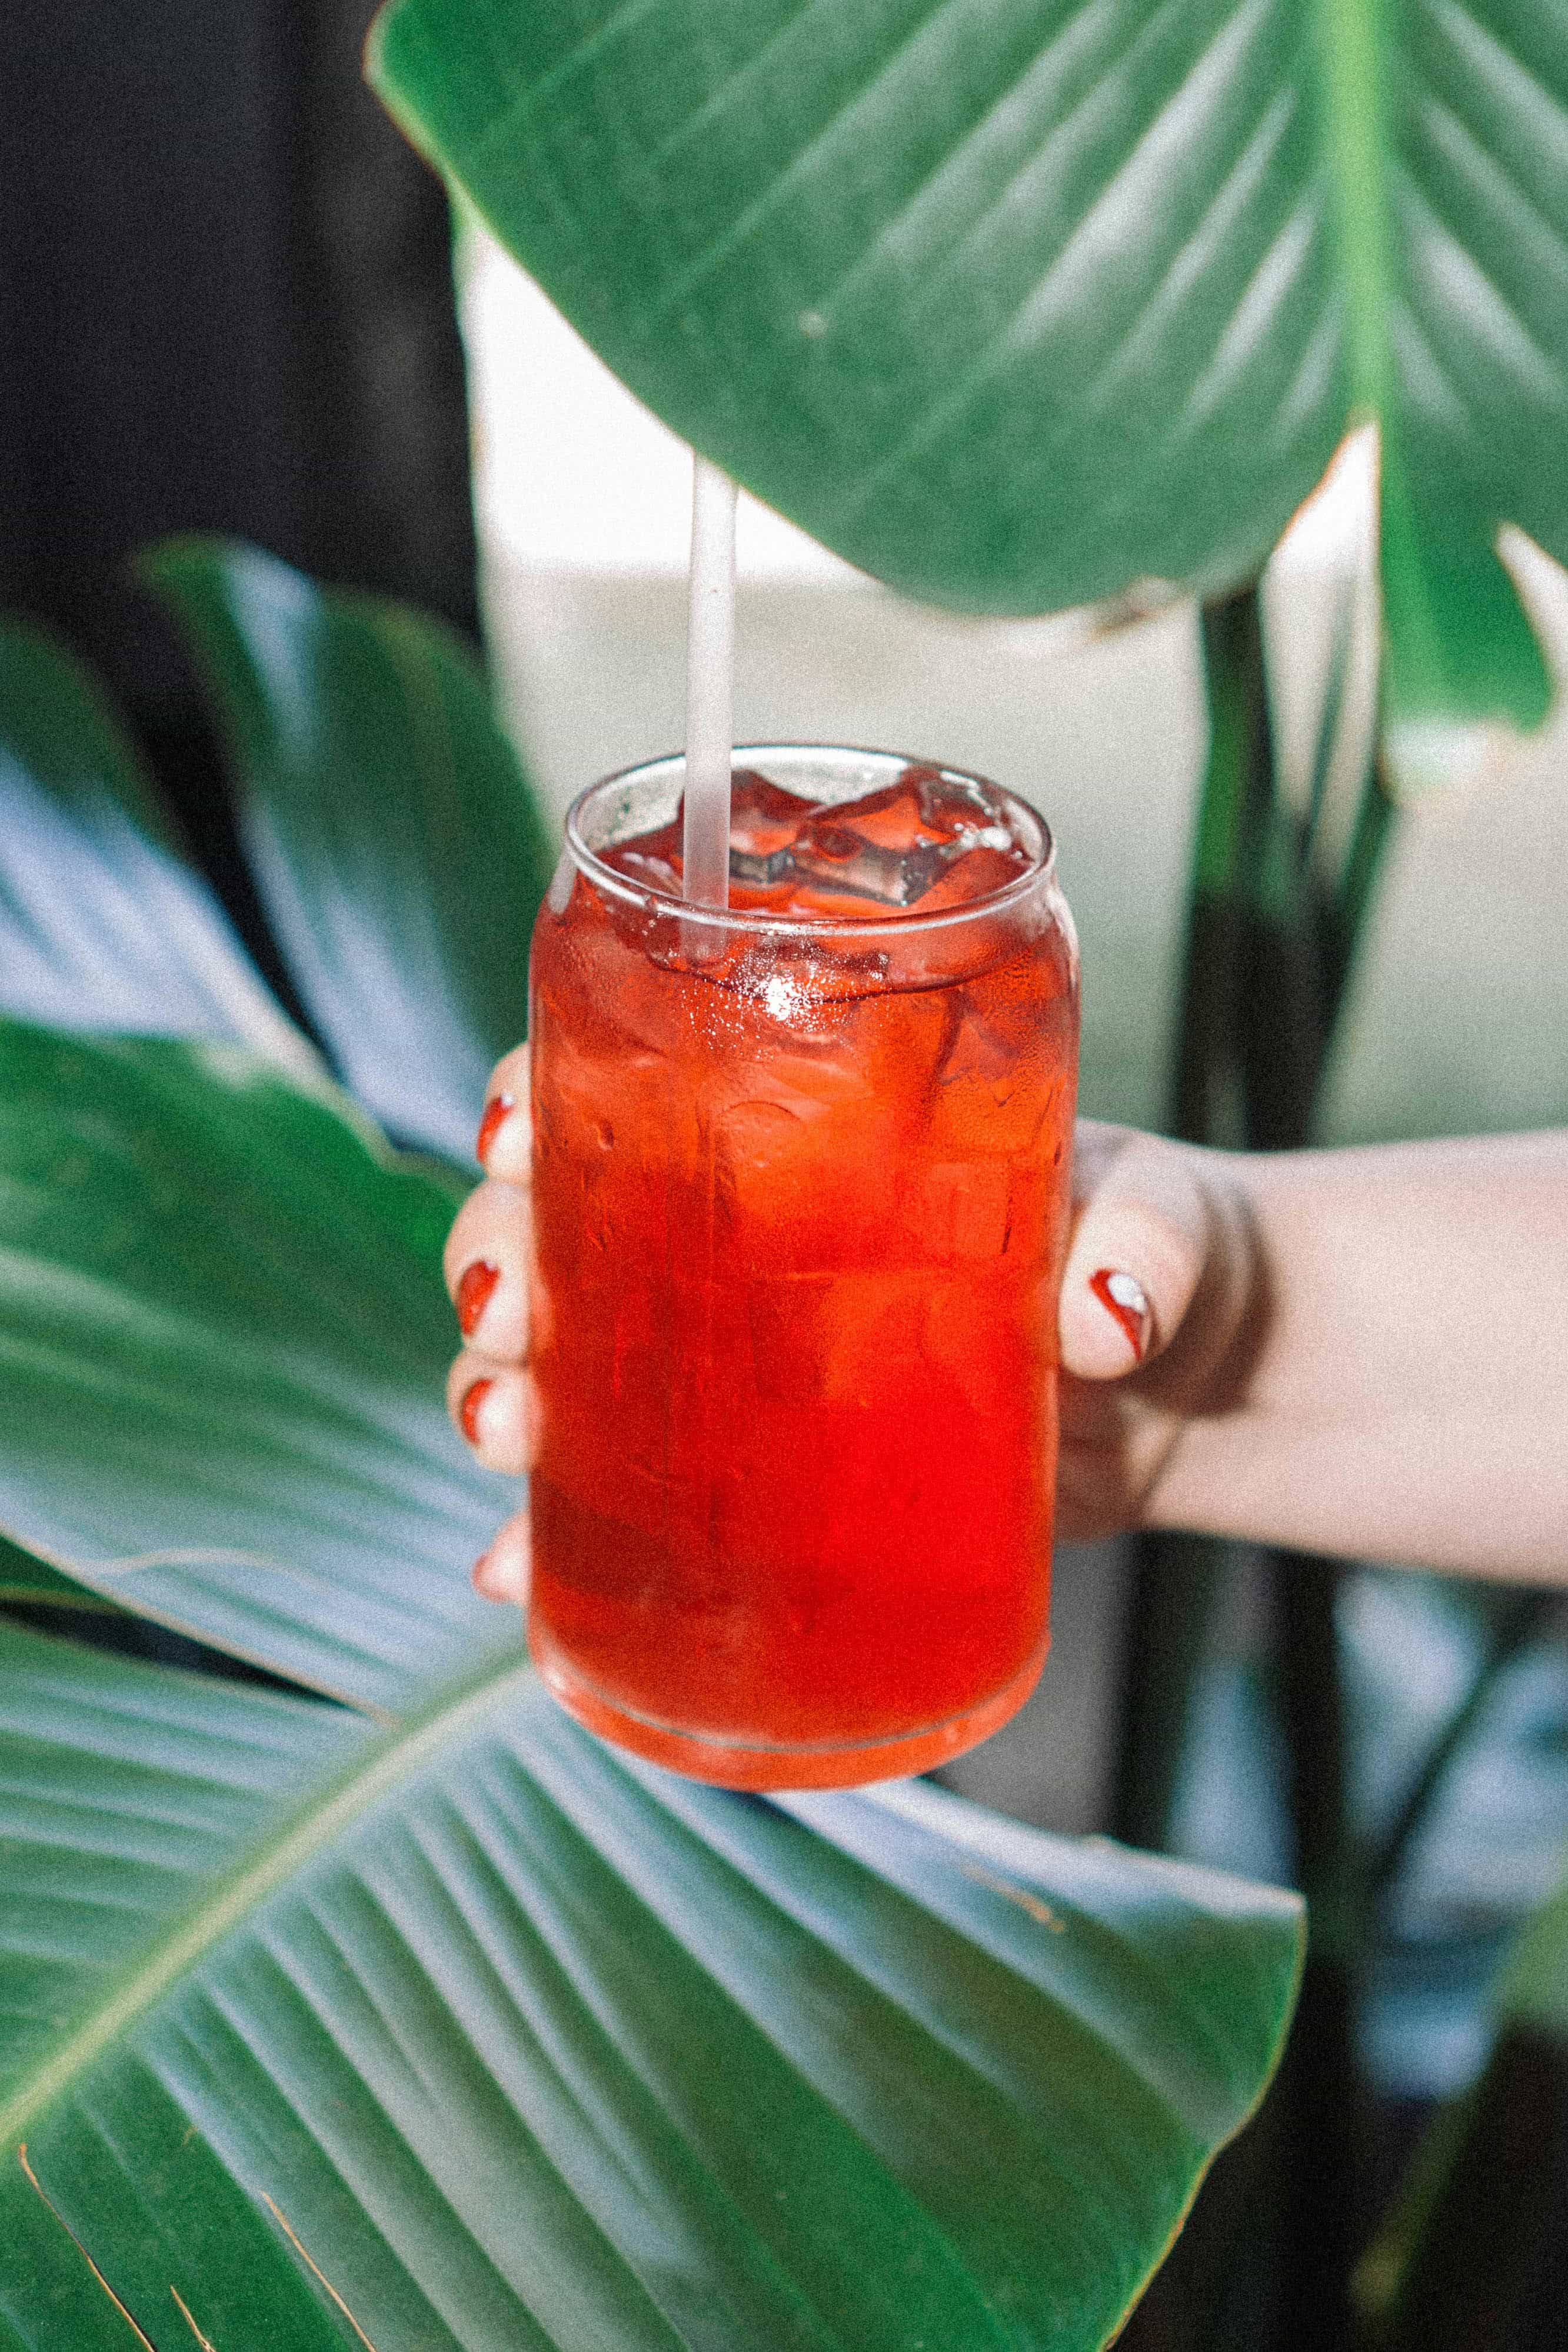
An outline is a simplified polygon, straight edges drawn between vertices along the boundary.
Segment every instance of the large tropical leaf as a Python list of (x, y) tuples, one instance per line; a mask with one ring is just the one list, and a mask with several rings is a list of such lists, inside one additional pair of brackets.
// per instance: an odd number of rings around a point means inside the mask
[(96, 1593), (83, 1588), (79, 1580), (68, 1575), (21, 1547), (0, 1537), (0, 1607), (10, 1606), (82, 1609), (114, 1613), (121, 1607), (118, 1595)]
[(130, 2340), (105, 2284), (154, 2342), (176, 2340), (175, 2294), (217, 2352), (350, 2342), (340, 2310), (381, 2347), (856, 2352), (1088, 2350), (1105, 2343), (1166, 2246), (1215, 2147), (1246, 2116), (1272, 2063), (1294, 1989), (1301, 1923), (1296, 1900), (1176, 1866), (1012, 1829), (933, 1790), (770, 1803), (728, 1797), (620, 1762), (563, 1718), (528, 1671), (502, 1666), (440, 1692), (405, 1731), (379, 1738), (339, 1710), (99, 1656), (0, 1625), (0, 1832), (12, 1862), (1, 1885), (0, 2345), (84, 2352)]
[(382, 2347), (847, 2347), (1100, 2345), (1160, 2256), (1207, 2160), (1261, 2091), (1291, 2004), (1301, 1923), (1295, 1900), (1118, 1853), (1028, 1840), (950, 1801), (825, 1800), (784, 1808), (725, 1798), (622, 1767), (565, 1722), (521, 1662), (512, 1620), (474, 1600), (461, 1572), (501, 1499), (447, 1433), (435, 1399), (450, 1332), (435, 1265), (449, 1196), (368, 1142), (327, 1090), (308, 1096), (231, 1048), (64, 1039), (11, 1028), (0, 1095), (0, 1486), (14, 1525), (82, 1578), (252, 1657), (405, 1716), (388, 1735), (334, 1707), (152, 1668), (0, 1630), (0, 2345), (112, 2345), (125, 2327), (101, 2282), (156, 2342), (178, 2295), (208, 2342), (298, 2347), (348, 2340), (323, 2276)]
[(974, 609), (1026, 613), (1082, 603), (1149, 577), (1208, 585), (1255, 571), (1353, 420), (1380, 421), (1390, 707), (1396, 716), (1539, 716), (1547, 697), (1542, 659), (1492, 550), (1508, 518), (1568, 561), (1568, 17), (1560, 0), (390, 0), (371, 35), (371, 78), (395, 114), (627, 383), (683, 434), (848, 559), (912, 593)]
[(444, 627), (409, 609), (359, 594), (327, 592), (254, 546), (208, 540), (180, 540), (152, 551), (141, 568), (187, 632), (224, 720), (238, 789), (240, 824), (254, 875), (299, 993), (350, 1088), (398, 1139), (469, 1160), (489, 1067), (525, 1034), (528, 931), (549, 877), (552, 851), (538, 803), (471, 658)]
[(0, 1009), (19, 1018), (74, 1027), (238, 1039), (297, 1072), (314, 1067), (315, 1055), (269, 995), (210, 891), (180, 854), (134, 753), (96, 686), (72, 656), (40, 632), (18, 623), (0, 622)]
[(0, 1529), (86, 1584), (201, 1639), (377, 1710), (402, 1711), (435, 1675), (517, 1641), (507, 1617), (476, 1600), (464, 1573), (509, 1505), (510, 1486), (476, 1467), (445, 1423), (442, 1380), (457, 1336), (438, 1274), (440, 1248), (456, 1196), (422, 1171), (398, 1166), (329, 1087), (306, 1093), (236, 1046), (78, 1038), (0, 1024)]

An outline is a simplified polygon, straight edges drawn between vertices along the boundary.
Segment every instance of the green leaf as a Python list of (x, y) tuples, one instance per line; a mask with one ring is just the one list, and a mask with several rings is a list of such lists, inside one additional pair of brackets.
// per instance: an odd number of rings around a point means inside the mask
[(514, 1499), (511, 1484), (477, 1469), (446, 1423), (441, 1392), (457, 1336), (438, 1269), (453, 1196), (423, 1171), (397, 1165), (329, 1087), (304, 1093), (237, 1047), (67, 1038), (0, 1024), (0, 1528), (94, 1589), (210, 1643), (376, 1710), (401, 1711), (435, 1675), (517, 1643), (514, 1619), (474, 1596), (465, 1572)]
[(562, 1717), (528, 1671), (499, 1666), (437, 1694), (407, 1729), (380, 1737), (336, 1710), (73, 1651), (0, 1624), (6, 1738), (0, 1829), (16, 1865), (0, 1885), (0, 1941), (16, 2018), (0, 2078), (0, 2342), (35, 2351), (128, 2340), (85, 2256), (150, 2336), (175, 2340), (174, 2291), (214, 2346), (313, 2347), (351, 2341), (325, 2280), (366, 2340), (390, 2347), (849, 2352), (1088, 2350), (1107, 2342), (1167, 2243), (1216, 2146), (1244, 2120), (1272, 2065), (1294, 1989), (1301, 1930), (1297, 1899), (1113, 1849), (1019, 1830), (922, 1788), (772, 1803), (727, 1796), (619, 1761)]
[(1499, 1985), (1499, 2015), (1509, 2024), (1531, 2028), (1555, 2042), (1568, 2058), (1568, 1884), (1567, 1880), (1522, 1931)]
[(1505, 0), (390, 0), (371, 31), (368, 70), (392, 111), (632, 388), (681, 433), (831, 548), (906, 593), (972, 610), (1035, 613), (1114, 594), (1148, 577), (1209, 589), (1254, 573), (1351, 425), (1374, 415), (1382, 428), (1391, 717), (1537, 719), (1548, 700), (1544, 663), (1493, 550), (1509, 519), (1568, 562), (1568, 51), (1561, 10)]
[(399, 1140), (468, 1162), (490, 1066), (525, 1034), (528, 935), (555, 855), (538, 805), (470, 658), (446, 629), (406, 609), (362, 595), (325, 592), (278, 561), (241, 543), (190, 538), (168, 542), (141, 560), (141, 570), (184, 629), (218, 704), (239, 789), (241, 826), (253, 872), (300, 995), (350, 1087)]
[(0, 1537), (0, 1607), (12, 1603), (116, 1612), (120, 1604), (115, 1597), (85, 1592), (79, 1581), (18, 1546)]
[(22, 1019), (86, 1028), (240, 1039), (287, 1068), (307, 1073), (316, 1066), (314, 1053), (272, 1000), (209, 890), (180, 854), (131, 746), (93, 681), (67, 652), (41, 633), (17, 622), (0, 622), (0, 1009)]

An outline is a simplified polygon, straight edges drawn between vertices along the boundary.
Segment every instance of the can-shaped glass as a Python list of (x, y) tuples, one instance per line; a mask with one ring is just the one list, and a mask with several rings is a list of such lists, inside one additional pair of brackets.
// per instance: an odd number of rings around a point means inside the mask
[[(1078, 1036), (1078, 952), (1046, 825), (1026, 803), (974, 777), (880, 752), (787, 744), (737, 751), (753, 783), (859, 823), (810, 827), (825, 883), (779, 913), (766, 827), (731, 857), (734, 901), (724, 910), (685, 903), (667, 861), (626, 847), (672, 836), (683, 781), (678, 756), (612, 776), (580, 797), (532, 945), (531, 1651), (557, 1698), (600, 1736), (695, 1778), (747, 1790), (846, 1785), (931, 1769), (987, 1736), (1024, 1702), (1045, 1658), (1057, 1431), (1056, 1303), (1066, 1242)], [(942, 865), (941, 810), (978, 810), (989, 825), (954, 837), (1007, 844), (998, 886), (966, 897)], [(917, 790), (938, 840), (901, 851), (887, 817)]]

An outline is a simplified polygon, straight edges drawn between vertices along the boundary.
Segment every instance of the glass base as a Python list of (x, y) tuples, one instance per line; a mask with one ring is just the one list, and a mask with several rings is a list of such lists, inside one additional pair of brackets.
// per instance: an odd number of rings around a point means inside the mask
[(544, 1639), (529, 1635), (535, 1664), (552, 1695), (580, 1723), (601, 1738), (679, 1774), (721, 1787), (754, 1792), (850, 1787), (930, 1771), (981, 1742), (1014, 1715), (1032, 1692), (1044, 1663), (1048, 1643), (1009, 1684), (973, 1707), (934, 1725), (877, 1741), (789, 1747), (737, 1743), (680, 1730), (614, 1706), (579, 1675), (567, 1659)]

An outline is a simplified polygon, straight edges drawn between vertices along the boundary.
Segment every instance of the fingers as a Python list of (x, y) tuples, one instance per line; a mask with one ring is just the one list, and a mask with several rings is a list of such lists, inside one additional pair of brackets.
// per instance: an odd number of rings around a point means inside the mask
[(1205, 1156), (1176, 1144), (1129, 1130), (1082, 1122), (1076, 1138), (1074, 1171), (1075, 1219), (1064, 1274), (1059, 1319), (1063, 1370), (1082, 1381), (1111, 1381), (1136, 1370), (1169, 1346), (1184, 1322), (1217, 1243), (1213, 1202), (1200, 1173)]
[(479, 1461), (487, 1468), (513, 1475), (524, 1475), (530, 1466), (538, 1432), (538, 1413), (537, 1394), (531, 1376), (524, 1370), (504, 1364), (476, 1350), (465, 1350), (454, 1363), (447, 1381), (448, 1414)]
[(528, 1181), (530, 1150), (528, 1048), (525, 1043), (501, 1058), (491, 1076), (476, 1143), (476, 1155), (490, 1176), (516, 1183)]
[(526, 1187), (492, 1179), (479, 1183), (456, 1214), (444, 1250), (444, 1274), (465, 1340), (488, 1357), (518, 1365), (527, 1359), (529, 1335), (529, 1286), (532, 1248), (530, 1200)]
[(492, 1075), (476, 1149), (489, 1173), (469, 1196), (454, 1221), (444, 1252), (444, 1274), (465, 1345), (448, 1373), (447, 1409), (456, 1427), (485, 1466), (516, 1475), (529, 1467), (538, 1406), (526, 1365), (530, 1344), (531, 1214), (527, 1181), (529, 1171), (528, 1063), (526, 1045), (502, 1058)]
[(504, 1525), (471, 1572), (476, 1590), (487, 1599), (521, 1607), (527, 1604), (529, 1578), (529, 1542), (527, 1513), (517, 1515)]

